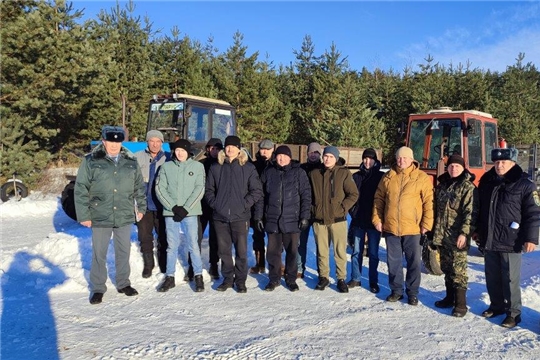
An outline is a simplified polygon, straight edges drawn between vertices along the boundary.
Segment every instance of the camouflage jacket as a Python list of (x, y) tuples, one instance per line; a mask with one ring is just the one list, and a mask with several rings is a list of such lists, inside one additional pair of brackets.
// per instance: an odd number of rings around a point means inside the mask
[(435, 190), (435, 217), (433, 241), (435, 245), (444, 245), (457, 248), (456, 244), (458, 236), (462, 234), (467, 237), (467, 245), (470, 245), (470, 235), (474, 232), (478, 214), (478, 192), (476, 187), (473, 183), (474, 179), (474, 175), (465, 170), (461, 175), (454, 179), (451, 178), (448, 173), (445, 173), (438, 178), (439, 184)]

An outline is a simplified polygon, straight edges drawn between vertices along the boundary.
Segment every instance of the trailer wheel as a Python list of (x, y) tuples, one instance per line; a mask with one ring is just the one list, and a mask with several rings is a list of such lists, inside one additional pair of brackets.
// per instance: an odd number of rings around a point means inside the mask
[(0, 191), (0, 197), (3, 202), (6, 202), (13, 198), (18, 201), (23, 198), (28, 196), (28, 190), (26, 186), (22, 183), (16, 181), (14, 186), (14, 180), (9, 180), (1, 186)]

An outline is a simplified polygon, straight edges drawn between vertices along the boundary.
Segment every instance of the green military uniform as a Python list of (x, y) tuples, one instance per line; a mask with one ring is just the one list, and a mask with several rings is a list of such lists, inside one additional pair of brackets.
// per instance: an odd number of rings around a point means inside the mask
[[(441, 268), (445, 275), (445, 282), (451, 284), (454, 289), (467, 289), (468, 278), (467, 273), (467, 254), (470, 244), (470, 237), (474, 230), (478, 211), (478, 199), (477, 190), (473, 182), (475, 176), (466, 170), (459, 176), (452, 179), (447, 172), (439, 177), (439, 183), (435, 191), (435, 221), (433, 243), (440, 248)], [(457, 249), (457, 240), (460, 234), (467, 238), (467, 246), (462, 249)]]

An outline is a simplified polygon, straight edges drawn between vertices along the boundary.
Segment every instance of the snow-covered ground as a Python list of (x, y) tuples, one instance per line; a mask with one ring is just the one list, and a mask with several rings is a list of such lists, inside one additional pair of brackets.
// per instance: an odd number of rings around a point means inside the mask
[[(375, 296), (364, 287), (352, 289), (348, 294), (337, 293), (334, 283), (323, 292), (313, 290), (317, 280), (314, 241), (310, 238), (307, 277), (298, 281), (301, 291), (292, 293), (282, 286), (270, 293), (263, 290), (267, 282), (267, 275), (248, 276), (248, 294), (238, 294), (233, 289), (223, 293), (215, 291), (216, 285), (205, 272), (206, 292), (194, 293), (192, 285), (179, 281), (184, 277), (181, 266), (177, 274), (177, 287), (166, 293), (155, 292), (162, 275), (145, 279), (141, 278), (142, 266), (134, 226), (132, 236), (132, 284), (139, 292), (140, 296), (130, 297), (117, 293), (112, 282), (108, 282), (109, 289), (100, 305), (89, 305), (88, 277), (91, 260), (90, 230), (79, 225), (64, 214), (57, 198), (33, 195), (20, 201), (0, 204), (1, 222), (1, 359), (322, 359), (446, 359), (540, 359), (540, 251), (524, 255), (522, 272), (523, 320), (519, 326), (509, 330), (498, 325), (504, 318), (484, 319), (479, 315), (488, 305), (484, 273), (483, 259), (473, 247), (469, 261), (469, 312), (463, 319), (449, 316), (451, 309), (436, 309), (432, 303), (444, 296), (443, 278), (423, 274), (419, 306), (413, 307), (404, 302), (390, 303), (383, 301), (389, 293), (384, 240), (381, 247), (380, 280), (381, 292)], [(108, 261), (110, 278), (114, 279), (114, 257), (111, 245)], [(204, 265), (208, 263), (208, 250), (206, 246), (203, 250)]]

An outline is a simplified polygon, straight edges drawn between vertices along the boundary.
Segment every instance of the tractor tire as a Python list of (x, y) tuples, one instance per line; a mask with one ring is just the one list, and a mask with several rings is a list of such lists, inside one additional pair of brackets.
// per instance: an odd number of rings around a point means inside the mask
[(28, 196), (28, 189), (23, 183), (19, 182), (15, 182), (16, 191), (15, 192), (14, 184), (13, 180), (10, 180), (1, 186), (0, 191), (0, 199), (4, 202), (6, 202), (13, 198), (19, 200)]
[(75, 185), (75, 181), (70, 181), (65, 187), (62, 192), (61, 198), (61, 202), (62, 208), (67, 215), (73, 220), (77, 221), (76, 211), (75, 208), (74, 189)]
[(441, 269), (440, 260), (440, 252), (438, 248), (434, 247), (430, 241), (425, 241), (422, 246), (422, 261), (426, 270), (429, 274), (439, 276), (444, 274)]

